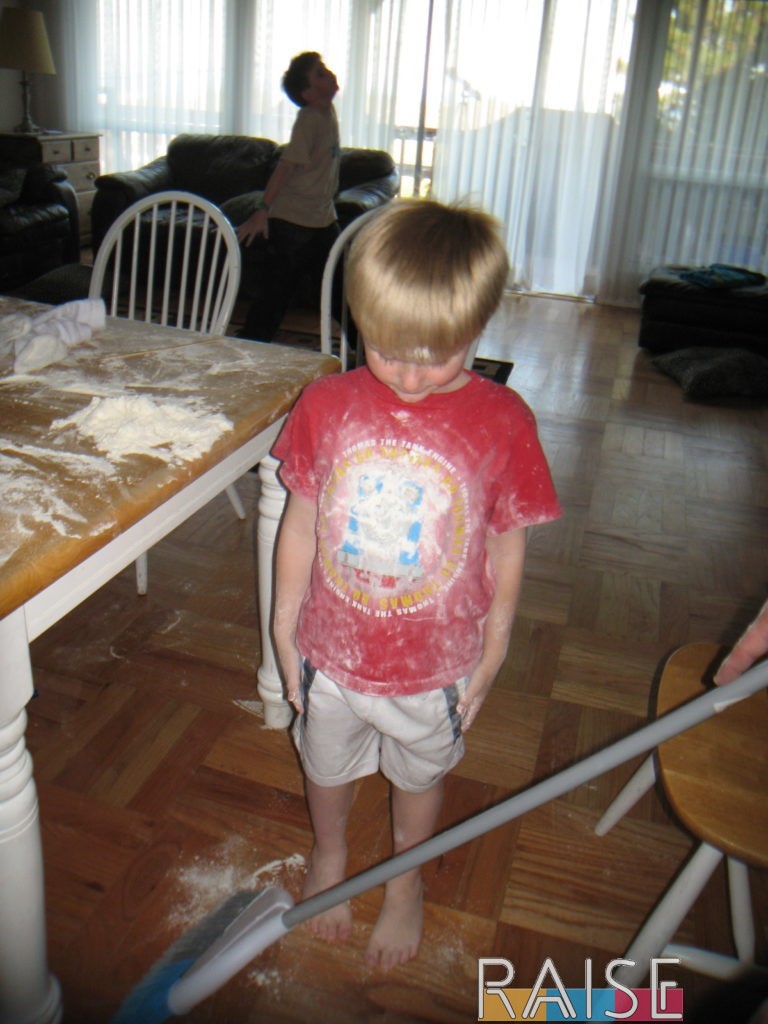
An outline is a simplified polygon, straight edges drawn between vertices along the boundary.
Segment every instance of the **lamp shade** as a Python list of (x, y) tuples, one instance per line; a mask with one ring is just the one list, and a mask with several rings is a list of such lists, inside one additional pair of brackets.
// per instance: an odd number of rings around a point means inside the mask
[(42, 12), (33, 10), (4, 6), (0, 12), (0, 67), (35, 73), (56, 74)]

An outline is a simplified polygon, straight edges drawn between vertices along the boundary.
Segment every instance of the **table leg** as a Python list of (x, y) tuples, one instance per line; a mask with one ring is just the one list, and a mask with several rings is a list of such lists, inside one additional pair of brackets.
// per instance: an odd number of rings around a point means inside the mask
[(25, 744), (26, 713), (24, 709), (33, 693), (32, 675), (23, 610), (19, 610), (0, 620), (0, 894), (0, 1024), (53, 1024), (62, 1018), (59, 984), (49, 973), (47, 963), (42, 851), (37, 796), (32, 774), (32, 761)]
[(286, 492), (277, 476), (278, 461), (268, 454), (259, 465), (260, 491), (258, 506), (257, 545), (257, 567), (262, 661), (257, 673), (259, 695), (264, 705), (265, 725), (269, 728), (287, 728), (293, 717), (292, 707), (284, 700), (282, 685), (272, 642), (271, 625), (275, 544), (278, 527), (286, 501)]

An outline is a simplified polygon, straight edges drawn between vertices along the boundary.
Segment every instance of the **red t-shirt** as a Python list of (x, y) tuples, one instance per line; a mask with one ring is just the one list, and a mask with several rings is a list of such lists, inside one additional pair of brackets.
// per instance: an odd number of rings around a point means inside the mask
[(530, 409), (516, 393), (473, 374), (459, 391), (431, 395), (416, 404), (403, 403), (365, 367), (351, 372), (322, 378), (306, 388), (273, 448), (283, 483), (291, 491), (317, 504), (317, 552), (298, 623), (297, 644), (309, 661), (342, 686), (373, 695), (403, 695), (444, 687), (471, 673), (481, 656), (483, 627), (494, 591), (492, 567), (485, 550), (486, 537), (554, 519), (561, 513)]

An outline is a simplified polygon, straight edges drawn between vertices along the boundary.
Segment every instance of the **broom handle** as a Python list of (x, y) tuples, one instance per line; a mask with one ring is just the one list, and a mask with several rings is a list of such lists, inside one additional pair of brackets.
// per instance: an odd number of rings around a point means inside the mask
[(768, 686), (768, 660), (750, 669), (738, 679), (722, 687), (716, 687), (587, 758), (416, 846), (293, 906), (282, 915), (282, 923), (288, 929), (392, 879), (552, 800), (639, 755), (648, 751), (677, 734), (700, 723), (720, 710), (718, 704), (731, 704), (746, 698)]

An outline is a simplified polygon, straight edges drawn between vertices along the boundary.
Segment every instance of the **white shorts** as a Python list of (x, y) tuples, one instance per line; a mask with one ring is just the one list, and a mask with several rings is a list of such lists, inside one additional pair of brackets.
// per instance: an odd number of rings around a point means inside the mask
[(380, 771), (397, 787), (408, 792), (425, 792), (456, 765), (465, 752), (460, 720), (456, 707), (466, 688), (467, 676), (446, 688), (402, 697), (367, 696), (338, 685), (303, 659), (301, 690), (303, 713), (297, 716), (293, 728), (293, 736), (307, 777), (319, 786), (340, 785)]

